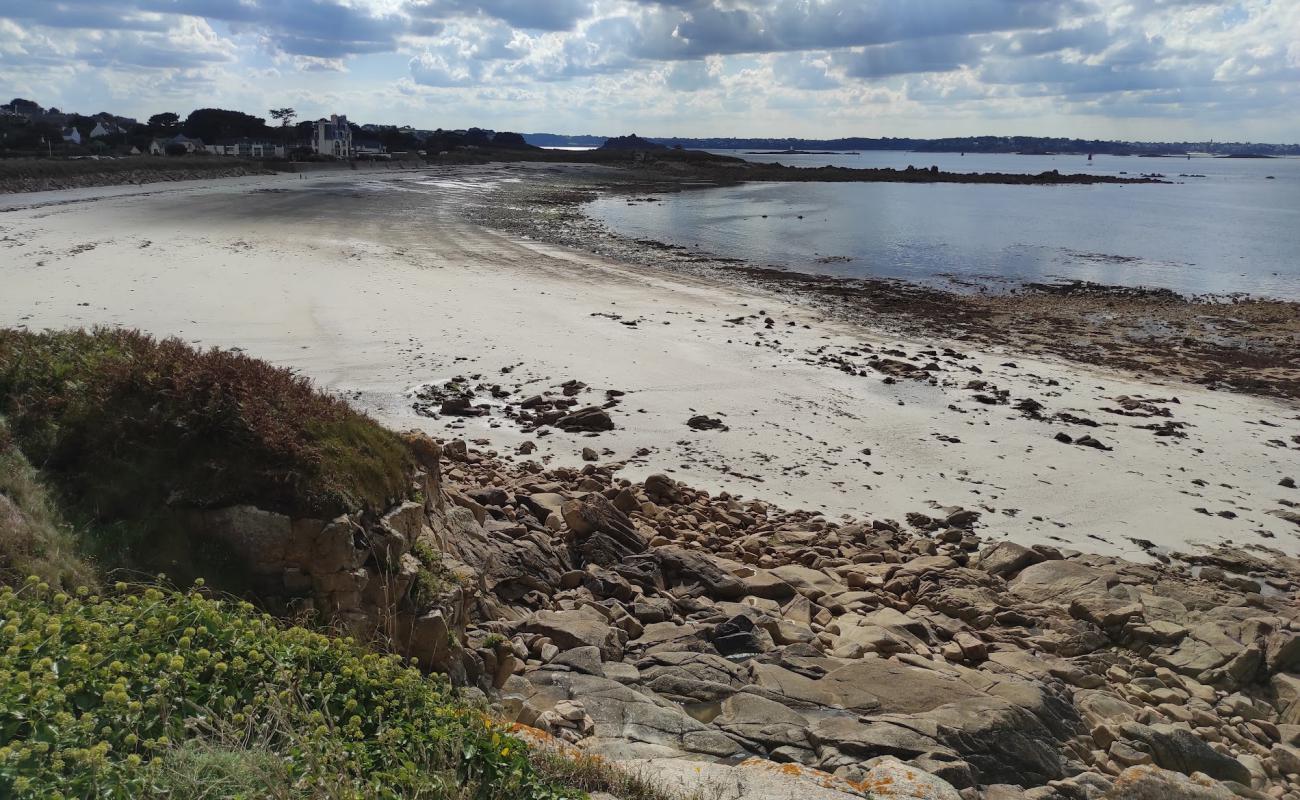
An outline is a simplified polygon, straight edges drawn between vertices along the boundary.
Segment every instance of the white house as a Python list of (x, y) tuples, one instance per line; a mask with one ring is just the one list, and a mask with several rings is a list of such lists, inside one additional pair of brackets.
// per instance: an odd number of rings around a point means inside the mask
[(341, 115), (332, 115), (329, 119), (320, 119), (313, 125), (311, 146), (314, 153), (322, 155), (345, 159), (352, 158), (355, 154), (353, 146), (351, 129), (345, 116)]
[(97, 122), (95, 126), (89, 134), (91, 139), (106, 137), (117, 133), (118, 129), (116, 125), (101, 120)]
[(82, 143), (82, 138), (80, 132), (74, 127), (70, 127), (62, 131), (62, 140), (66, 143), (71, 143), (79, 145)]
[(215, 155), (262, 159), (277, 158), (285, 158), (285, 146), (269, 141), (246, 138), (224, 140), (220, 143), (207, 145), (205, 150)]
[(353, 150), (354, 155), (358, 157), (381, 157), (387, 155), (387, 151), (383, 144), (377, 140), (358, 139), (354, 141)]
[(177, 135), (168, 139), (152, 139), (148, 150), (151, 155), (166, 155), (168, 147), (175, 145), (183, 146), (187, 153), (207, 151), (201, 139), (192, 139), (181, 134)]

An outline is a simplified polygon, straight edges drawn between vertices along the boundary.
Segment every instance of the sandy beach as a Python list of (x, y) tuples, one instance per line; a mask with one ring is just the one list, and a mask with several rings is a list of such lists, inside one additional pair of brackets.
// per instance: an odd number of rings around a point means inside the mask
[[(1217, 391), (1171, 378), (1163, 383), (1051, 357), (947, 338), (940, 326), (924, 336), (842, 319), (769, 291), (595, 255), (490, 229), (469, 220), (462, 210), (505, 182), (530, 179), (528, 171), (497, 166), (406, 173), (290, 175), (12, 195), (0, 198), (0, 324), (34, 329), (119, 324), (210, 346), (235, 347), (278, 364), (293, 366), (397, 428), (418, 428), (523, 460), (581, 465), (583, 448), (593, 448), (602, 462), (625, 461), (629, 479), (663, 471), (690, 485), (826, 513), (900, 518), (926, 504), (984, 509), (982, 535), (1141, 559), (1148, 551), (1227, 542), (1300, 554), (1299, 492), (1278, 482), (1300, 478), (1300, 411), (1292, 401)], [(506, 410), (537, 394), (561, 397), (565, 381), (580, 381), (575, 408), (606, 405), (616, 429), (598, 434), (524, 432)], [(460, 377), (487, 414), (465, 417), (416, 413), (417, 394)], [(702, 414), (726, 427), (699, 431), (687, 422)], [(538, 446), (531, 455), (514, 455), (526, 441)]]

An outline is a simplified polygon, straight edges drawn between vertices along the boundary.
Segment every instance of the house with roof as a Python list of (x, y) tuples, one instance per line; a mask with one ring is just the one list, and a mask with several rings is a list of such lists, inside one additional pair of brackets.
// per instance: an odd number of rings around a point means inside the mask
[(63, 142), (79, 145), (82, 144), (82, 138), (80, 132), (74, 127), (69, 127), (62, 130), (61, 135)]
[(243, 137), (242, 138), (228, 139), (206, 146), (207, 152), (216, 155), (259, 159), (280, 158), (285, 158), (285, 146), (268, 140)]
[(116, 124), (105, 120), (99, 120), (91, 131), (89, 135), (91, 139), (101, 138), (114, 135), (121, 131)]
[(356, 157), (363, 158), (384, 158), (388, 156), (387, 149), (380, 141), (371, 139), (355, 139), (353, 145), (353, 152)]
[(187, 137), (182, 134), (178, 134), (173, 137), (161, 139), (154, 139), (150, 142), (149, 149), (150, 155), (166, 155), (168, 148), (177, 145), (185, 148), (186, 153), (207, 152), (201, 139)]
[(332, 115), (329, 119), (321, 119), (315, 122), (311, 128), (312, 138), (310, 144), (313, 153), (320, 155), (343, 159), (349, 159), (355, 155), (353, 146), (352, 131), (345, 115)]

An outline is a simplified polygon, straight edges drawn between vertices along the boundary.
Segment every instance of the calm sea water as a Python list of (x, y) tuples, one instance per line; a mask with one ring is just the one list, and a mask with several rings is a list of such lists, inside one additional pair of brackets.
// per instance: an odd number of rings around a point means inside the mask
[(1065, 173), (1123, 174), (1160, 173), (1177, 183), (1169, 185), (1025, 186), (939, 184), (765, 183), (664, 194), (659, 203), (630, 203), (622, 196), (602, 196), (587, 211), (619, 233), (801, 271), (842, 276), (900, 278), (937, 285), (1002, 287), (1033, 281), (1087, 280), (1106, 284), (1168, 288), (1186, 294), (1247, 294), (1300, 300), (1300, 159), (1145, 158), (1097, 156), (1090, 163), (1085, 156), (960, 155), (881, 151), (851, 155), (765, 156), (727, 152), (757, 161), (776, 161), (796, 166), (904, 167), (936, 165), (948, 171), (1035, 173), (1055, 169)]

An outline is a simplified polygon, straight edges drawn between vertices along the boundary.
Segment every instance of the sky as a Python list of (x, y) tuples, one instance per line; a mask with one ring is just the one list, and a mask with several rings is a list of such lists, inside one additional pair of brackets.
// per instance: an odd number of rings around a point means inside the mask
[(221, 106), (265, 116), (268, 109), (291, 105), (305, 118), (344, 112), (354, 121), (433, 128), (483, 127), (513, 131), (671, 136), (770, 136), (777, 137), (1029, 135), (1165, 141), (1240, 140), (1284, 142), (1300, 141), (1300, 0), (554, 0), (0, 0), (0, 103), (19, 96), (80, 114), (106, 111), (144, 119), (157, 112)]

